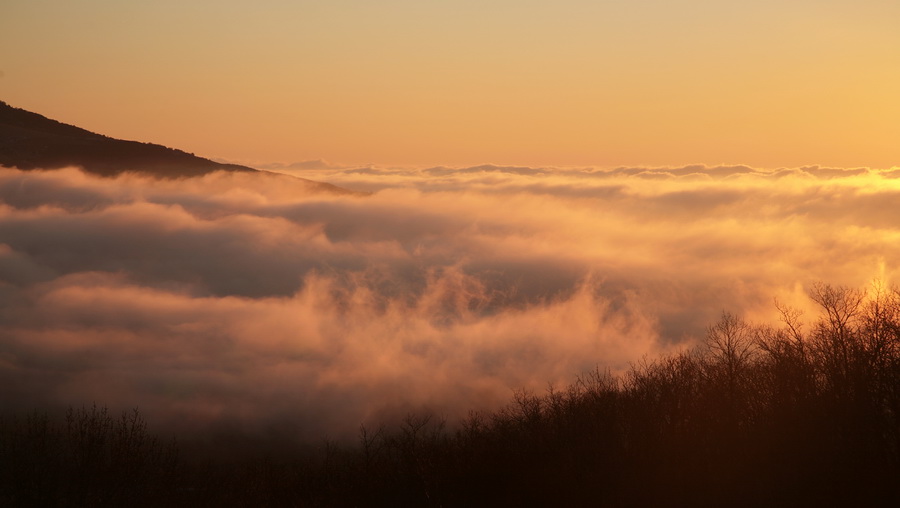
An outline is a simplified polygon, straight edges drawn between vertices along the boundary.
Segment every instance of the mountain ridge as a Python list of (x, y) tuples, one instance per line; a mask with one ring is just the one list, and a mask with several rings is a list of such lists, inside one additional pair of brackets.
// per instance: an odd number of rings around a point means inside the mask
[(37, 169), (56, 169), (69, 166), (79, 166), (86, 172), (104, 176), (114, 176), (123, 172), (149, 173), (159, 177), (170, 178), (198, 176), (220, 170), (246, 172), (254, 172), (259, 170), (244, 166), (218, 163), (180, 150), (156, 144), (117, 139), (48, 118), (42, 115), (9, 105), (0, 100), (0, 165), (26, 170)]
[[(65, 167), (79, 167), (86, 172), (105, 177), (113, 177), (126, 172), (131, 172), (167, 179), (197, 177), (217, 171), (243, 173), (257, 173), (261, 175), (274, 176), (280, 174), (235, 164), (218, 162), (176, 149), (157, 144), (118, 139), (48, 118), (42, 115), (12, 106), (0, 99), (0, 165), (21, 170), (58, 169)], [(343, 194), (360, 194), (328, 183), (287, 175), (281, 175), (306, 182), (319, 191)]]

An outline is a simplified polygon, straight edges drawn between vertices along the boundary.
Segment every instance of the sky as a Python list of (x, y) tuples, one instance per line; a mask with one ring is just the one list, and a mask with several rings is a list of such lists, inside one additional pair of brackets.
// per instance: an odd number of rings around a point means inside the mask
[(480, 0), (177, 1), (125, 2), (114, 0), (4, 0), (0, 10), (0, 101), (114, 137), (159, 143), (205, 156), (254, 164), (322, 159), (343, 164), (423, 167), (436, 165), (469, 166), (481, 164), (597, 167), (744, 164), (758, 168), (821, 166), (890, 168), (897, 164), (896, 140), (900, 137), (900, 101), (895, 87), (900, 78), (900, 4), (890, 0), (631, 0)]

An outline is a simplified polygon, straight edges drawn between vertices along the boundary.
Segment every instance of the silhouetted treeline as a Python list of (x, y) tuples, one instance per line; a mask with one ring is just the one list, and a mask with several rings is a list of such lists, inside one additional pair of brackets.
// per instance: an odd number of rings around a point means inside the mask
[[(166, 498), (168, 504), (226, 506), (900, 506), (900, 294), (876, 287), (870, 293), (818, 284), (810, 291), (822, 314), (805, 325), (796, 311), (781, 305), (782, 327), (753, 326), (728, 313), (708, 330), (703, 347), (637, 364), (623, 377), (599, 371), (583, 375), (573, 385), (541, 394), (518, 392), (508, 406), (496, 412), (474, 413), (452, 430), (434, 415), (411, 415), (397, 428), (361, 428), (357, 446), (339, 446), (327, 441), (321, 453), (175, 467), (159, 445), (129, 448), (125, 455), (146, 466), (121, 472), (138, 488)], [(40, 495), (62, 506), (96, 501), (97, 482), (73, 487), (90, 469), (65, 466), (49, 451), (58, 446), (62, 457), (76, 457), (82, 442), (65, 432), (44, 444), (40, 432), (20, 442), (9, 438), (36, 426), (32, 421), (5, 427), (3, 438), (3, 492), (0, 502), (24, 504)], [(115, 453), (90, 466), (101, 472), (118, 459)], [(11, 475), (17, 459), (31, 464)]]
[(43, 414), (35, 413), (23, 418), (6, 418), (0, 421), (0, 506), (163, 506), (176, 492), (178, 461), (175, 443), (164, 443), (147, 431), (146, 424), (137, 410), (114, 417), (107, 409), (94, 406), (90, 408), (69, 409), (63, 421), (54, 421)]

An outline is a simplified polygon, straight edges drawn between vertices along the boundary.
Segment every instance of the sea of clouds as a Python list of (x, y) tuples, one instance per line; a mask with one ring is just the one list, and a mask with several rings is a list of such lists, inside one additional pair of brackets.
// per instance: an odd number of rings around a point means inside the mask
[(0, 400), (9, 411), (99, 403), (115, 408), (139, 407), (154, 423), (187, 432), (224, 424), (253, 433), (277, 426), (303, 438), (354, 435), (358, 426), (428, 409), (453, 419), (473, 409), (494, 408), (508, 400), (514, 389), (559, 386), (592, 369), (626, 371), (631, 363), (696, 344), (724, 310), (761, 322), (777, 322), (774, 298), (814, 314), (804, 291), (815, 281), (864, 287), (875, 279), (892, 282), (900, 260), (900, 170), (805, 168), (764, 171), (741, 166), (595, 169), (482, 166), (467, 168), (352, 168), (312, 161), (270, 169), (336, 185), (355, 192), (335, 192), (291, 175), (217, 173), (194, 179), (168, 180), (129, 175), (101, 179), (73, 169), (25, 172), (0, 167)]

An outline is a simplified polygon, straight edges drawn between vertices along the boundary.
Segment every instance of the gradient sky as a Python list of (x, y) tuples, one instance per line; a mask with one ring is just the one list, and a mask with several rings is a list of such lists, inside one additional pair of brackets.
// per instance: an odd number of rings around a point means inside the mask
[(607, 0), (472, 0), (184, 1), (125, 2), (118, 0), (5, 0), (0, 7), (0, 101), (115, 137), (160, 143), (211, 157), (250, 162), (295, 161), (320, 158), (348, 164), (459, 165), (486, 163), (541, 165), (615, 165), (745, 164), (769, 168), (813, 164), (886, 168), (900, 164), (896, 142), (900, 137), (900, 3), (893, 0)]

